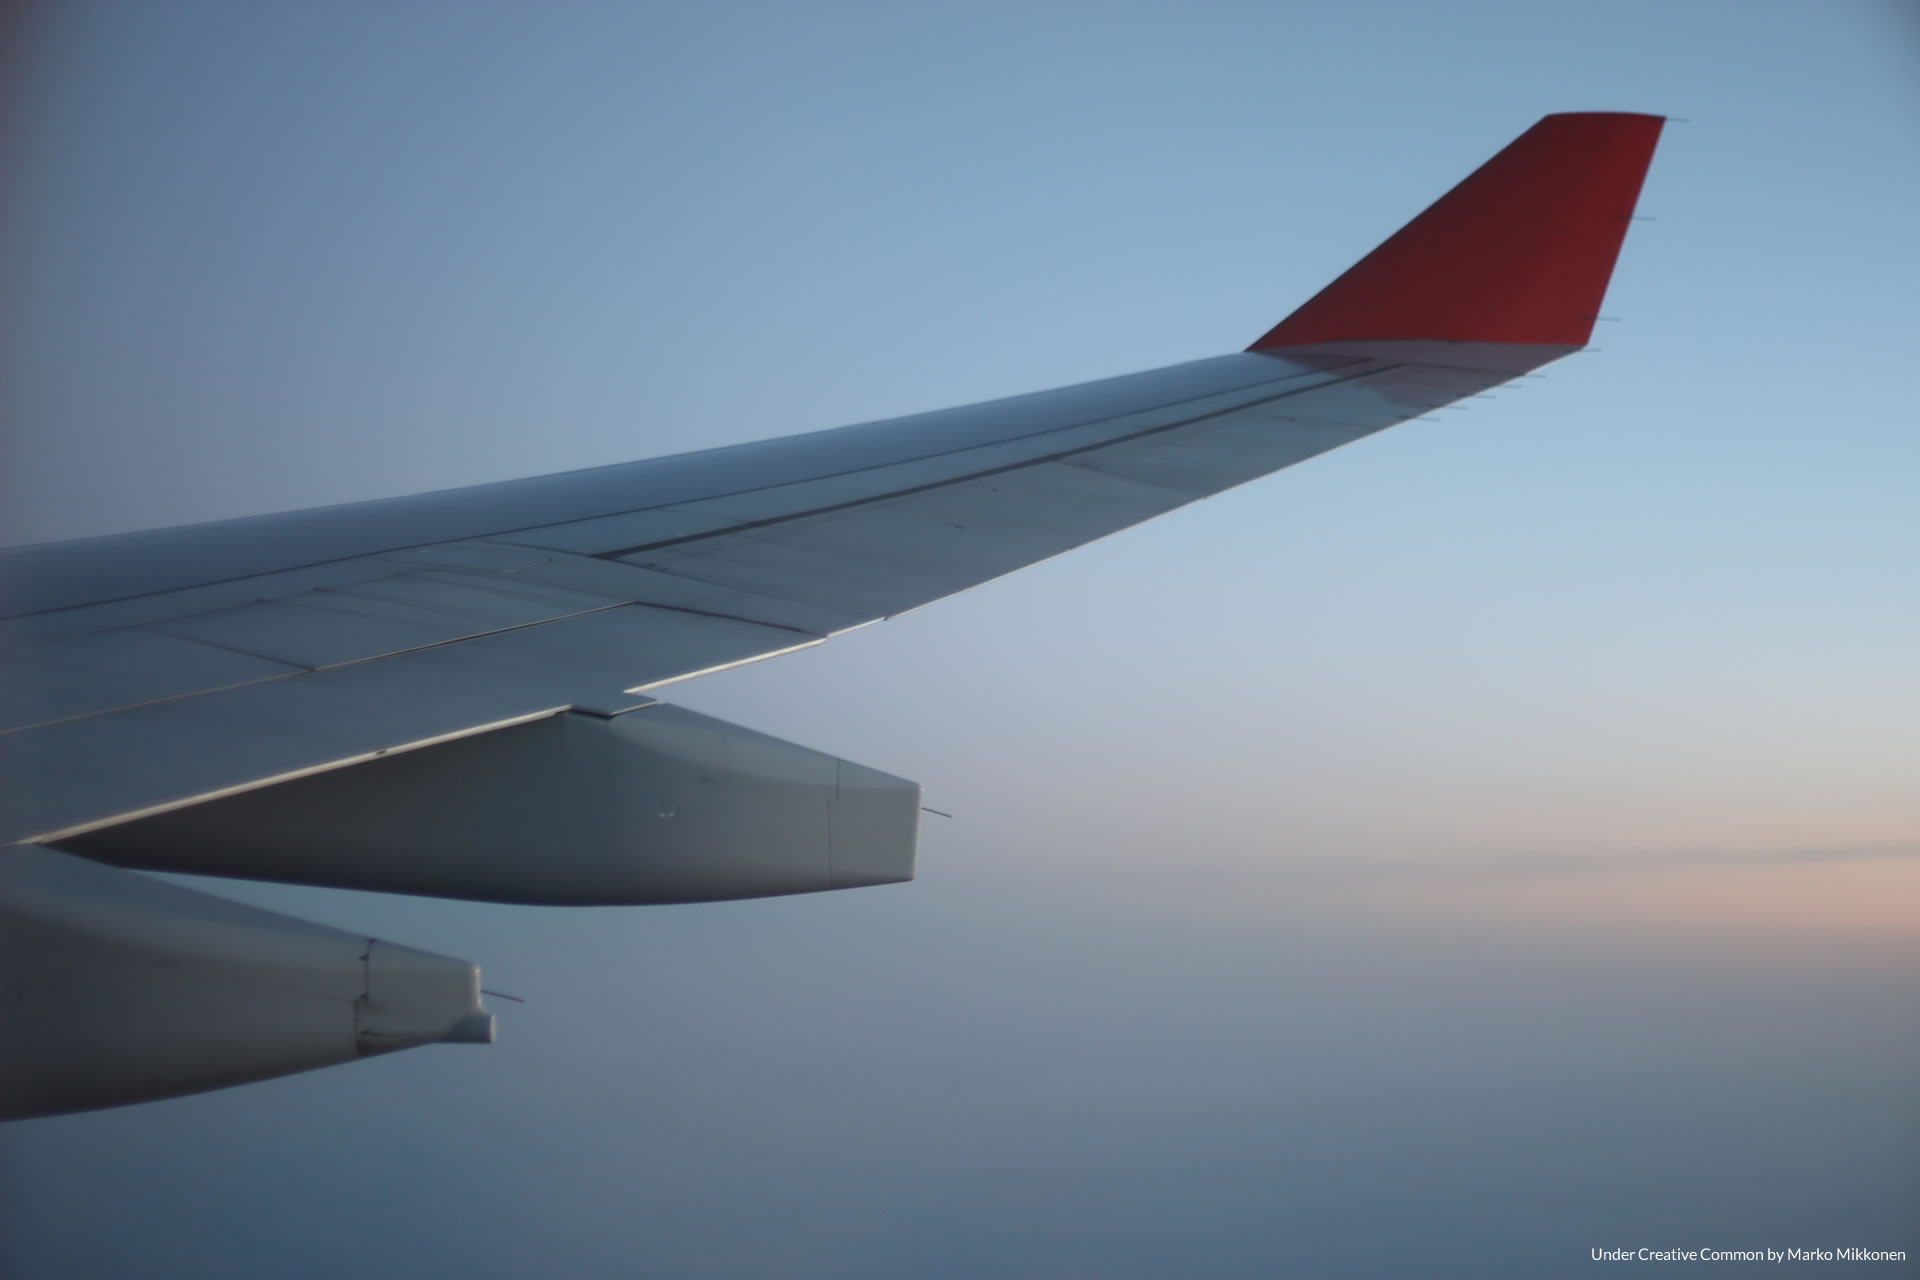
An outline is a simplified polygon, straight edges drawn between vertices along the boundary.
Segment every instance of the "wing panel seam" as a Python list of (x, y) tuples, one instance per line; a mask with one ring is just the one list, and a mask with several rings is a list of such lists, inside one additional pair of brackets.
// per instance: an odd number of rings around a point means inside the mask
[[(617, 560), (629, 555), (723, 537), (877, 503), (1069, 459), (1087, 453), (1258, 408), (1314, 391), (1356, 382), (1408, 367), (1406, 363), (1394, 363), (1334, 378), (1307, 388), (1298, 388), (1241, 404), (1146, 428), (1107, 440), (935, 481), (783, 515), (747, 521), (731, 527), (635, 545), (592, 554), (591, 558)], [(1066, 430), (1099, 424), (1095, 421), (1054, 430)], [(1034, 440), (1050, 431), (1025, 438)], [(859, 469), (840, 474), (856, 474)]]
[(536, 629), (618, 609), (639, 607), (745, 624), (807, 637), (810, 642), (824, 638), (821, 633), (792, 625), (683, 606), (657, 604), (642, 600), (617, 601), (571, 614), (456, 636), (442, 641), (396, 649), (324, 666), (302, 666), (190, 637), (175, 636), (215, 649), (298, 667), (282, 673), (109, 707), (74, 715), (57, 717), (0, 730), (0, 737), (113, 715), (122, 712), (179, 702), (232, 690), (299, 678), (320, 672), (340, 670), (398, 657), (456, 645), (493, 636)]

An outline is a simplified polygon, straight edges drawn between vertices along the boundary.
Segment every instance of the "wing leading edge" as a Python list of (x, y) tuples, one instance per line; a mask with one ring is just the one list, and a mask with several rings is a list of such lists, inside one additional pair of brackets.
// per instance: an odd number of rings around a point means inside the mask
[[(115, 865), (521, 901), (662, 902), (802, 891), (911, 878), (917, 787), (898, 779), (656, 704), (652, 691), (708, 671), (788, 651), (941, 598), (1479, 392), (1577, 350), (1587, 340), (1663, 122), (1647, 115), (1581, 113), (1545, 118), (1243, 353), (960, 409), (645, 462), (405, 498), (0, 552), (0, 843), (57, 848)], [(503, 794), (535, 778), (566, 803), (569, 857), (525, 855), (554, 830), (537, 797), (481, 822), (458, 797)], [(28, 1027), (20, 1003), (0, 1012), (23, 1033), (102, 1044), (97, 1024), (75, 1032), (71, 995)], [(645, 836), (689, 798), (701, 821)], [(76, 1095), (75, 1106), (134, 1100), (122, 1082), (110, 1096)], [(739, 815), (764, 809), (787, 817), (761, 828)], [(629, 786), (604, 789), (604, 769), (624, 770)], [(0, 913), (21, 910), (0, 876)]]

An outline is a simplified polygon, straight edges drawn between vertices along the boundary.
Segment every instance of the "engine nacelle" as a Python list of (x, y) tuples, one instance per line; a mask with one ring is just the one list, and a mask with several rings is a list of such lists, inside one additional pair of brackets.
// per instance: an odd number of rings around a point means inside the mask
[(573, 711), (167, 812), (63, 841), (60, 847), (120, 866), (518, 903), (621, 904), (693, 902), (790, 894), (912, 880), (921, 804), (918, 784), (683, 709), (656, 705), (610, 717)]
[(433, 1042), (492, 1042), (493, 1017), (481, 1007), (478, 970), (472, 964), (264, 911), (36, 846), (0, 850), (0, 1118), (9, 1119), (157, 1099), (286, 1074)]

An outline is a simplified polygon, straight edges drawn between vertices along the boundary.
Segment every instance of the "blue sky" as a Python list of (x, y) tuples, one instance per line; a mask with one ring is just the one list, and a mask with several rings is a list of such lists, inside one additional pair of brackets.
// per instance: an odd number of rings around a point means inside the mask
[(1239, 349), (1543, 113), (1584, 108), (1672, 114), (1591, 352), (1472, 409), (1413, 424), (884, 626), (675, 691), (681, 703), (923, 781), (934, 806), (915, 885), (758, 903), (625, 911), (541, 911), (233, 884), (217, 892), (480, 961), (511, 1004), (491, 1050), (437, 1048), (200, 1098), (12, 1126), (0, 1138), (9, 1274), (334, 1274), (349, 1266), (508, 1274), (1163, 1276), (1284, 1273), (1542, 1275), (1588, 1267), (1590, 1246), (1920, 1248), (1920, 777), (1920, 507), (1909, 373), (1920, 284), (1920, 17), (1895, 4), (320, 6), (70, 4), (29, 19), (10, 119), (0, 335), (6, 541), (78, 536), (507, 478), (913, 412)]

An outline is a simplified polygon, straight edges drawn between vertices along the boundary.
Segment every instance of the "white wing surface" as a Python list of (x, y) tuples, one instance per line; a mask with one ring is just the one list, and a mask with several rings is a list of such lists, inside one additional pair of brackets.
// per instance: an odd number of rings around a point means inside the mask
[[(949, 595), (1476, 392), (1564, 350), (1250, 353), (981, 406), (734, 449), (472, 490), (10, 552), (15, 601), (54, 606), (6, 622), (6, 840), (50, 843), (137, 815), (579, 706), (603, 711), (642, 705), (641, 693), (714, 669), (790, 650)], [(309, 561), (258, 573), (272, 559)]]

